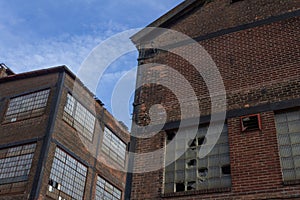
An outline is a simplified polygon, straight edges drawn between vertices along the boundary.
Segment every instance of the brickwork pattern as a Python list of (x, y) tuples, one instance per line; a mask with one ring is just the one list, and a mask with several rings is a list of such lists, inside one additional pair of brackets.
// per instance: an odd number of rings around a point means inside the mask
[[(262, 105), (290, 100), (299, 100), (300, 96), (299, 40), (298, 36), (300, 32), (299, 17), (291, 18), (229, 33), (220, 36), (198, 41), (211, 56), (218, 68), (223, 79), (227, 95), (227, 111), (242, 110)], [(282, 178), (274, 120), (274, 111), (261, 112), (262, 130), (242, 133), (240, 125), (240, 117), (227, 118), (230, 150), (232, 186), (229, 190), (191, 191), (163, 195), (163, 169), (150, 173), (134, 174), (131, 195), (131, 199), (174, 199), (178, 200), (205, 199), (300, 199), (300, 184), (288, 185), (283, 183)], [(208, 1), (204, 6), (189, 13), (167, 25), (168, 28), (180, 31), (194, 38), (225, 29), (234, 27), (253, 22), (273, 16), (291, 12), (300, 9), (296, 1), (291, 0), (285, 1), (257, 0), (249, 1), (245, 0), (232, 4), (228, 1), (223, 0)], [(172, 73), (160, 65), (154, 64), (146, 68), (141, 68), (138, 73), (140, 80), (146, 82), (150, 80), (156, 81), (158, 85), (148, 84), (136, 91), (134, 120), (141, 125), (146, 125), (150, 123), (149, 110), (152, 105), (159, 104), (163, 105), (168, 115), (167, 122), (173, 122), (180, 121), (181, 116), (179, 103), (175, 95), (167, 88), (159, 84), (163, 78), (182, 90), (186, 90), (185, 86), (177, 83)], [(201, 76), (187, 61), (172, 53), (159, 51), (159, 53), (148, 57), (139, 59), (139, 64), (159, 63), (167, 65), (176, 70), (188, 80), (197, 95), (202, 117), (211, 114), (211, 103), (207, 88)], [(146, 139), (137, 139), (136, 153), (149, 152), (163, 147), (164, 135), (158, 134), (154, 137)], [(188, 56), (188, 51), (195, 51), (184, 46), (175, 48), (184, 51)], [(144, 161), (134, 161), (136, 166), (144, 166)], [(159, 42), (163, 44), (164, 35)], [(140, 132), (136, 134), (149, 134)]]

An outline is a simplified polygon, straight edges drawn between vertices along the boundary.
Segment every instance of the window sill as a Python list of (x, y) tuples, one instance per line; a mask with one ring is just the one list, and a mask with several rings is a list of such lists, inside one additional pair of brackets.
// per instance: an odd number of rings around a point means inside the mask
[(41, 114), (33, 116), (26, 117), (19, 119), (17, 119), (14, 121), (3, 120), (1, 124), (3, 125), (7, 125), (16, 123), (24, 121), (31, 119), (34, 119), (40, 117), (44, 115), (44, 113), (41, 113)]
[(21, 176), (17, 177), (6, 178), (0, 179), (0, 185), (14, 183), (19, 182), (23, 182), (28, 180), (28, 176), (26, 174), (25, 176)]
[(218, 188), (212, 189), (198, 190), (188, 191), (180, 192), (166, 193), (161, 195), (161, 197), (171, 197), (186, 196), (191, 195), (204, 194), (217, 193), (230, 192), (231, 190), (232, 189), (228, 187), (226, 188)]
[(284, 181), (283, 180), (283, 185), (286, 186), (292, 185), (296, 185), (300, 184), (300, 180), (298, 178), (298, 180)]

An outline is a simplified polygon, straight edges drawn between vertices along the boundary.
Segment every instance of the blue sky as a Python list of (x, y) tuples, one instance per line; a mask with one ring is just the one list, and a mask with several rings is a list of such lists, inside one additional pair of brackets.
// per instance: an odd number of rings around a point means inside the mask
[[(134, 28), (140, 28), (144, 27), (183, 1), (181, 0), (72, 0), (45, 0), (35, 1), (13, 0), (7, 1), (1, 0), (0, 5), (1, 9), (0, 22), (0, 63), (4, 63), (14, 71), (18, 73), (60, 65), (66, 65), (76, 74), (81, 64), (91, 51), (104, 40), (120, 32)], [(111, 92), (119, 78), (131, 69), (137, 65), (136, 58), (138, 53), (132, 52), (122, 57), (112, 64), (100, 81), (96, 94), (105, 104), (107, 109), (111, 112)], [(130, 115), (115, 116), (130, 126)]]

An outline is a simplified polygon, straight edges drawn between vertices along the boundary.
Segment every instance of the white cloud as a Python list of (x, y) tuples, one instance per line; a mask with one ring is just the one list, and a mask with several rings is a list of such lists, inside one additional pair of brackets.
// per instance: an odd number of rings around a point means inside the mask
[[(66, 65), (76, 74), (85, 58), (90, 54), (93, 49), (106, 39), (107, 33), (99, 33), (100, 34), (82, 35), (71, 35), (67, 34), (54, 38), (41, 39), (25, 43), (17, 44), (16, 46), (4, 48), (0, 48), (0, 62), (3, 62), (14, 71), (18, 73), (40, 69), (62, 65)], [(111, 110), (110, 103), (111, 92), (116, 82), (127, 72), (128, 67), (127, 65), (131, 62), (124, 59), (121, 65), (116, 64), (111, 67), (112, 71), (105, 72), (101, 78), (101, 86), (99, 86), (101, 94), (99, 94), (99, 91), (94, 91), (107, 106), (108, 110)], [(126, 124), (130, 126), (130, 118), (126, 115)], [(110, 33), (114, 33), (115, 29), (112, 28), (108, 30)], [(97, 66), (90, 69), (83, 69), (86, 70), (93, 70), (97, 69)], [(134, 58), (134, 63), (136, 62), (136, 58)], [(86, 74), (92, 74), (91, 72)], [(83, 83), (87, 85), (89, 83)]]

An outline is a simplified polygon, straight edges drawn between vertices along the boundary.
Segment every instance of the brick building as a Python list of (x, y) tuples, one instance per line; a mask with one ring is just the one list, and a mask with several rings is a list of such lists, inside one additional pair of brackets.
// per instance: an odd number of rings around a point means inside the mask
[(1, 65), (0, 90), (0, 114), (1, 118), (0, 129), (0, 199), (60, 199), (124, 199), (124, 192), (126, 177), (126, 150), (129, 140), (128, 132), (103, 106), (100, 100), (94, 98), (93, 94), (64, 66), (23, 73), (15, 74), (4, 65)]
[[(161, 156), (150, 160), (135, 157), (131, 159), (136, 172), (128, 176), (128, 184), (126, 198), (134, 200), (149, 199), (300, 199), (300, 45), (299, 0), (187, 0), (182, 3), (148, 26), (171, 29), (183, 33), (192, 38), (207, 51), (215, 63), (222, 78), (226, 92), (226, 119), (221, 133), (216, 133), (218, 139), (216, 144), (206, 157), (198, 157), (199, 150), (207, 145), (207, 131), (212, 113), (212, 102), (211, 98), (219, 94), (210, 94), (204, 79), (192, 64), (197, 59), (197, 49), (190, 49), (189, 45), (162, 31), (142, 30), (131, 38), (139, 50), (138, 83), (146, 83), (135, 92), (134, 121), (140, 126), (134, 126), (132, 131), (137, 137), (132, 140), (131, 150), (138, 154), (153, 152), (160, 149), (165, 149)], [(192, 87), (197, 97), (197, 103), (202, 114), (189, 119), (181, 117), (180, 102), (172, 90), (161, 83), (165, 82), (181, 91), (187, 90), (186, 85), (176, 81), (173, 70), (164, 67), (165, 64), (184, 77)], [(150, 122), (158, 126), (160, 121), (149, 117), (149, 111), (152, 106), (158, 104), (162, 105), (167, 115), (166, 121), (159, 132), (152, 132), (147, 126)], [(188, 133), (192, 128), (198, 130), (193, 139), (187, 134), (171, 143), (177, 135), (179, 128)], [(156, 160), (169, 165), (156, 170), (142, 172), (142, 169), (152, 165)], [(182, 127), (181, 122), (191, 120), (193, 118), (200, 118), (200, 123), (187, 123)], [(188, 61), (175, 53), (186, 52)], [(148, 134), (152, 137), (138, 137)]]

